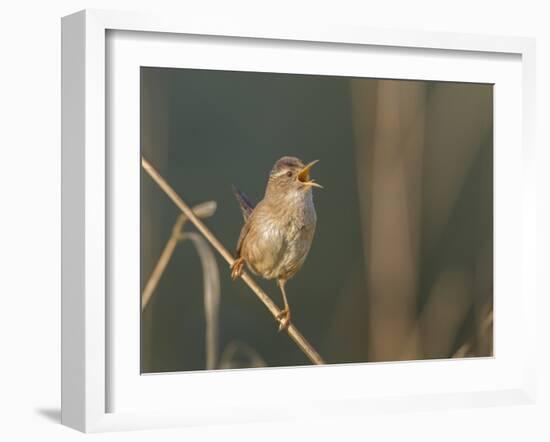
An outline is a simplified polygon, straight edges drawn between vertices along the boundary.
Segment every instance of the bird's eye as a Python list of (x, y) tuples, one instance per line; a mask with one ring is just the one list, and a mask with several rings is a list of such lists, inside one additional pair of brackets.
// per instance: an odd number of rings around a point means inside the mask
[(293, 173), (291, 172), (293, 171), (288, 171), (286, 174), (287, 177), (291, 177)]

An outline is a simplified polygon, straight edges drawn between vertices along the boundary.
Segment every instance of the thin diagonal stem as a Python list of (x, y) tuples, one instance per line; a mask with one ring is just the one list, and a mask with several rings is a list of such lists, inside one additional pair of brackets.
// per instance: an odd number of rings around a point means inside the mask
[[(149, 162), (142, 157), (142, 167), (189, 220), (231, 266), (234, 261), (234, 257), (213, 234), (199, 218), (195, 215), (191, 209), (174, 190), (154, 168)], [(287, 329), (287, 333), (296, 344), (314, 364), (324, 364), (323, 359), (292, 323)], [(271, 299), (247, 273), (243, 272), (241, 277), (244, 281), (268, 309), (275, 319), (279, 316), (281, 312), (277, 306)]]

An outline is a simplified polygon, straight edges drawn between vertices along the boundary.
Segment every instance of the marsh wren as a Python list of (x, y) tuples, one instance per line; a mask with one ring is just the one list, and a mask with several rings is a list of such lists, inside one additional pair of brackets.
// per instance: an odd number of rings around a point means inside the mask
[(245, 262), (252, 272), (266, 279), (277, 279), (284, 303), (284, 308), (277, 318), (280, 322), (279, 331), (286, 329), (289, 325), (291, 316), (285, 290), (285, 283), (296, 274), (303, 264), (310, 249), (316, 225), (316, 214), (313, 202), (312, 187), (323, 187), (310, 178), (310, 169), (318, 160), (305, 165), (296, 157), (284, 156), (276, 162), (270, 173), (264, 197), (255, 207), (243, 193), (234, 187), (235, 193), (241, 207), (245, 223), (241, 230), (237, 245), (236, 259), (231, 268), (231, 276), (234, 280), (241, 276)]

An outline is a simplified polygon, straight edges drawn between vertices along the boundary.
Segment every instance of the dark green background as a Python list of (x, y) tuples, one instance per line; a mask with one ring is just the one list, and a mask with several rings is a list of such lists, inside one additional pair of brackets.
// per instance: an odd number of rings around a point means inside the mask
[[(218, 210), (206, 223), (228, 249), (233, 251), (242, 225), (242, 218), (230, 186), (235, 184), (256, 201), (262, 198), (268, 174), (274, 162), (283, 155), (295, 155), (305, 162), (320, 159), (312, 176), (325, 187), (314, 195), (318, 218), (316, 235), (304, 268), (286, 285), (295, 324), (329, 362), (363, 362), (368, 351), (368, 303), (359, 303), (357, 308), (366, 310), (362, 320), (346, 322), (334, 316), (342, 289), (366, 296), (364, 238), (359, 217), (359, 198), (367, 196), (358, 192), (356, 154), (354, 141), (350, 79), (337, 77), (156, 68), (141, 68), (141, 151), (190, 206), (212, 199), (218, 202)], [(177, 249), (150, 305), (142, 316), (142, 372), (156, 372), (205, 369), (204, 312), (200, 261), (192, 244), (186, 243)], [(418, 308), (421, 312), (426, 292), (439, 268), (449, 261), (474, 262), (479, 241), (492, 238), (492, 139), (489, 133), (470, 170), (447, 227), (434, 246), (422, 251), (419, 283)], [(277, 333), (276, 323), (267, 310), (241, 281), (231, 282), (227, 264), (217, 255), (221, 278), (220, 351), (231, 341), (239, 340), (254, 348), (270, 366), (307, 364), (307, 360), (286, 335)], [(179, 211), (142, 170), (141, 188), (141, 284), (143, 288), (169, 236)], [(282, 306), (275, 282), (259, 281), (275, 301)], [(427, 88), (427, 95), (433, 87), (468, 88), (465, 84), (435, 83)], [(483, 92), (492, 103), (492, 87), (485, 85)], [(469, 334), (467, 320), (456, 338)], [(353, 341), (338, 338), (339, 334), (356, 336)], [(346, 333), (338, 332), (343, 327), (350, 328)]]

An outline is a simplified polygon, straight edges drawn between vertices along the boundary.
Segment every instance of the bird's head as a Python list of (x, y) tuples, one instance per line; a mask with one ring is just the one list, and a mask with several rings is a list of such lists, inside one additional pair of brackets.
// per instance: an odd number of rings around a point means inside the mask
[(319, 161), (316, 160), (304, 165), (302, 161), (295, 157), (285, 156), (278, 160), (273, 167), (270, 173), (268, 184), (268, 192), (286, 192), (297, 191), (304, 192), (309, 191), (314, 187), (322, 188), (322, 186), (310, 178), (310, 169)]

